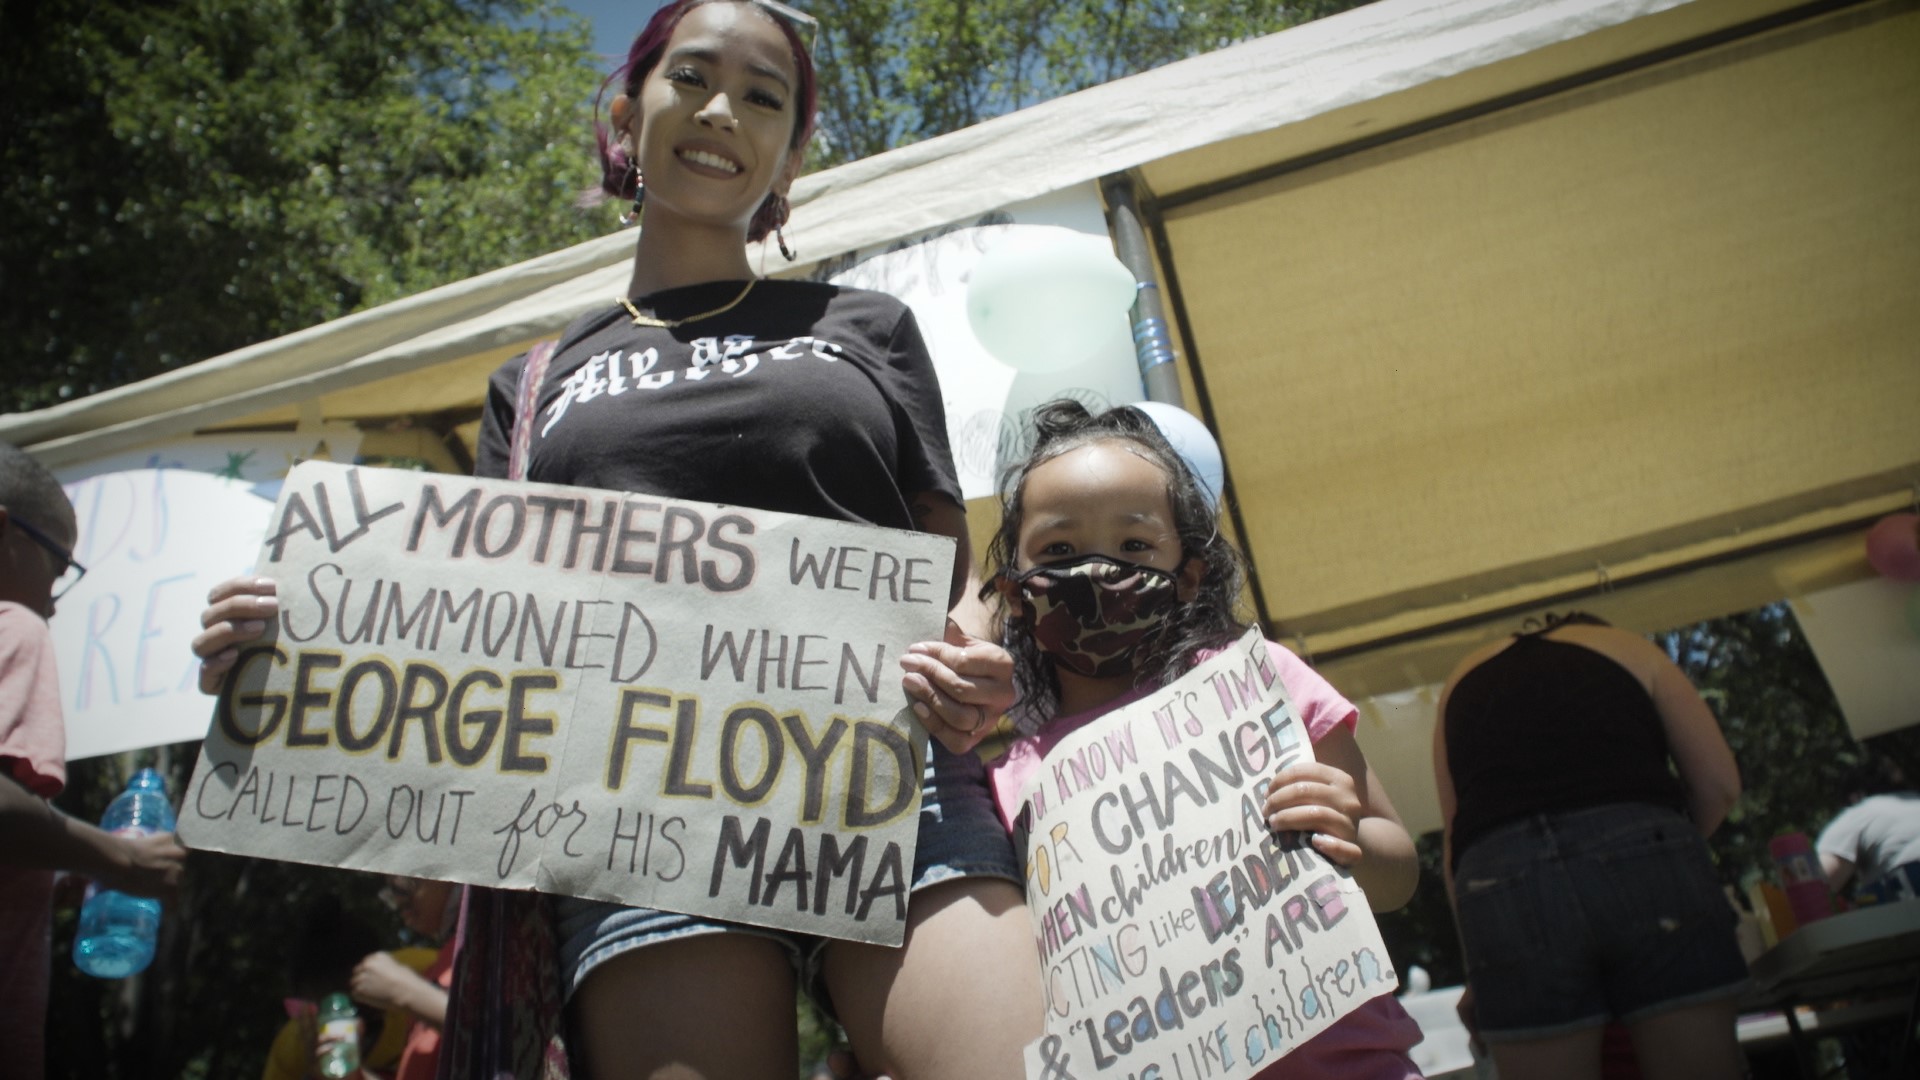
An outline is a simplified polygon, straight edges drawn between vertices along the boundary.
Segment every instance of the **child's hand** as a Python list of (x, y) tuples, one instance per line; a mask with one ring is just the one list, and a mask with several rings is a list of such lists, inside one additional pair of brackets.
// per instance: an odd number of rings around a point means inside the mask
[(218, 694), (225, 675), (237, 660), (240, 644), (262, 637), (269, 622), (279, 616), (275, 582), (270, 579), (248, 575), (229, 579), (214, 586), (208, 597), (208, 606), (202, 614), (203, 631), (193, 639), (192, 649), (200, 660), (199, 687), (206, 694)]
[(1273, 832), (1296, 831), (1311, 833), (1311, 847), (1330, 860), (1348, 869), (1358, 864), (1364, 853), (1359, 845), (1358, 822), (1366, 809), (1349, 772), (1319, 761), (1296, 762), (1282, 769), (1270, 783), (1264, 812)]
[(137, 836), (111, 835), (116, 848), (114, 863), (99, 874), (98, 881), (104, 888), (171, 902), (183, 878), (188, 853), (172, 833), (157, 833)]
[(906, 673), (901, 683), (921, 724), (952, 753), (967, 753), (990, 733), (999, 717), (1014, 703), (1011, 654), (997, 644), (969, 636), (949, 618), (944, 641), (915, 643), (899, 661)]
[(384, 1010), (400, 1008), (416, 1015), (421, 1011), (417, 1004), (416, 991), (430, 984), (415, 971), (396, 959), (390, 952), (378, 951), (365, 956), (354, 968), (349, 982), (349, 994), (355, 1000)]

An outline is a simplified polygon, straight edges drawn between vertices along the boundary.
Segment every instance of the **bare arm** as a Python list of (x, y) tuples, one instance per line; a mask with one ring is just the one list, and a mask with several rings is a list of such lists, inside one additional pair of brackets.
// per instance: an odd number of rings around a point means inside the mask
[(369, 954), (357, 965), (352, 974), (349, 989), (353, 999), (384, 1009), (402, 1008), (417, 1020), (439, 1030), (444, 1025), (448, 995), (447, 991), (395, 958), (391, 953), (383, 951)]
[[(1446, 743), (1446, 708), (1453, 686), (1467, 670), (1491, 653), (1483, 650), (1464, 661), (1449, 678), (1442, 691), (1436, 709), (1432, 753), (1437, 799), (1442, 818), (1443, 840), (1441, 863), (1447, 899), (1452, 910), (1457, 931), (1458, 921), (1453, 864), (1453, 822), (1458, 807)], [(1456, 1006), (1456, 1012), (1467, 1031), (1473, 1052), (1478, 1055), (1486, 1053), (1478, 1031), (1473, 989), (1469, 982)]]
[(1838, 892), (1852, 877), (1855, 871), (1855, 863), (1832, 852), (1819, 852), (1821, 866), (1830, 888)]
[(1691, 817), (1702, 836), (1711, 836), (1738, 800), (1742, 788), (1737, 763), (1712, 711), (1681, 670), (1656, 647), (1638, 638), (1652, 654), (1650, 692), (1662, 723), (1668, 745), (1683, 784)]
[[(950, 580), (949, 609), (958, 613), (965, 605), (969, 588), (977, 592), (978, 580), (973, 568), (970, 535), (967, 528), (965, 508), (946, 495), (938, 492), (922, 492), (908, 497), (908, 504), (917, 530), (954, 539), (956, 546)], [(986, 628), (963, 624), (963, 628), (977, 635)]]
[(133, 837), (114, 835), (64, 813), (9, 778), (0, 778), (0, 834), (7, 837), (0, 860), (16, 866), (78, 872), (109, 888), (139, 895), (169, 899), (179, 884), (187, 852), (170, 833)]
[(1006, 650), (993, 640), (991, 611), (978, 599), (979, 581), (973, 565), (964, 507), (940, 493), (923, 493), (909, 499), (919, 529), (954, 538), (956, 547), (947, 631), (942, 641), (915, 643), (902, 658), (903, 686), (922, 725), (950, 751), (964, 754), (990, 734), (996, 720), (1013, 704), (1012, 661)]
[(1454, 906), (1454, 886), (1452, 866), (1452, 825), (1457, 807), (1446, 743), (1446, 706), (1453, 684), (1451, 680), (1443, 689), (1437, 708), (1433, 732), (1432, 757), (1437, 799), (1442, 819), (1443, 837), (1442, 867), (1446, 892), (1450, 905)]

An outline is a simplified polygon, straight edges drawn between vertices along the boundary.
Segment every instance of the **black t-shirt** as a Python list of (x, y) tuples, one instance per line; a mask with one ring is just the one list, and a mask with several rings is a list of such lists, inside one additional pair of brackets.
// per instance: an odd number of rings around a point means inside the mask
[[(740, 304), (719, 315), (674, 328), (637, 327), (619, 304), (590, 313), (569, 326), (539, 390), (526, 479), (744, 506), (905, 529), (914, 528), (906, 497), (934, 491), (961, 502), (935, 370), (909, 308), (889, 295), (819, 283), (761, 280)], [(475, 475), (505, 477), (522, 356), (493, 373), (479, 441)], [(739, 294), (745, 282), (733, 280), (666, 290), (638, 301), (663, 319), (680, 318), (719, 307)]]
[(1671, 772), (1664, 727), (1654, 702), (1633, 674), (1613, 659), (1579, 644), (1529, 632), (1461, 677), (1448, 696), (1444, 738), (1456, 801), (1452, 851), (1455, 864), (1477, 839), (1504, 824), (1530, 816), (1617, 802), (1642, 802), (1684, 811), (1684, 790)]

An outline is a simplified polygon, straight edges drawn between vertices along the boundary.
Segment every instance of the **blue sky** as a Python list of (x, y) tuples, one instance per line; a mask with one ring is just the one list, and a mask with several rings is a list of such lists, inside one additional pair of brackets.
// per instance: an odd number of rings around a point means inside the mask
[[(586, 17), (592, 25), (594, 52), (611, 57), (622, 56), (646, 21), (662, 4), (662, 0), (562, 0), (564, 6)], [(597, 65), (604, 70), (611, 70), (615, 60)]]

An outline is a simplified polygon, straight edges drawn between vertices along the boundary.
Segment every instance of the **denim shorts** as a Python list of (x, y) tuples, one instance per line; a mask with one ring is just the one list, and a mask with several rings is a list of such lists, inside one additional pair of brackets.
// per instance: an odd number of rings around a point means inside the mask
[(1541, 1038), (1605, 1024), (1610, 1018), (1629, 1023), (1663, 1011), (1736, 995), (1747, 987), (1748, 972), (1734, 935), (1735, 915), (1718, 883), (1707, 847), (1687, 818), (1671, 809), (1625, 802), (1531, 817), (1508, 823), (1484, 835), (1460, 856), (1455, 876), (1456, 909), (1479, 1028), (1489, 1041)]
[[(1022, 878), (1010, 837), (998, 819), (983, 763), (973, 754), (955, 755), (933, 740), (923, 776), (922, 799), (910, 892), (952, 880), (973, 877), (1001, 878), (1021, 886)], [(823, 951), (831, 939), (796, 932), (578, 898), (555, 896), (554, 907), (562, 976), (569, 999), (593, 968), (630, 949), (678, 938), (713, 933), (739, 933), (770, 939), (785, 947), (800, 984), (824, 1003), (818, 982)]]

